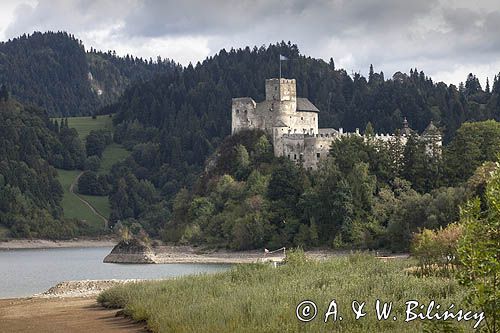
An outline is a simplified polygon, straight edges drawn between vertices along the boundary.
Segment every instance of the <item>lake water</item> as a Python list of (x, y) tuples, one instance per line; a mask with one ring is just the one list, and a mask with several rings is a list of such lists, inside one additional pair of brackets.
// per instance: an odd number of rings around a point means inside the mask
[(72, 280), (99, 279), (153, 279), (173, 277), (177, 276), (221, 271), (227, 269), (232, 265), (210, 264), (119, 264), (102, 263), (103, 258), (113, 249), (105, 246), (105, 248), (71, 248), (20, 250), (0, 251), (0, 298), (23, 297), (28, 296), (45, 291), (59, 282)]

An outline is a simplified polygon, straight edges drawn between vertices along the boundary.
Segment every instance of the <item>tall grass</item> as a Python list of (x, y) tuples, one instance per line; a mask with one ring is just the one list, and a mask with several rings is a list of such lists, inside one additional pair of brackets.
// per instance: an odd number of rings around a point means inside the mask
[[(154, 332), (414, 332), (439, 331), (439, 323), (424, 323), (420, 321), (404, 322), (405, 301), (416, 300), (427, 305), (431, 299), (447, 307), (452, 302), (456, 308), (464, 307), (465, 292), (454, 279), (435, 277), (421, 278), (404, 273), (404, 269), (416, 263), (409, 260), (398, 260), (383, 262), (367, 255), (354, 255), (346, 257), (339, 257), (324, 262), (308, 261), (302, 258), (293, 258), (286, 265), (276, 268), (263, 264), (239, 265), (226, 272), (214, 274), (183, 277), (166, 281), (131, 284), (110, 289), (99, 296), (98, 301), (108, 307), (123, 308), (125, 313), (137, 321), (146, 321), (149, 328)], [(318, 305), (318, 315), (313, 321), (306, 323), (299, 322), (295, 315), (296, 306), (304, 299), (313, 300)], [(392, 301), (394, 309), (389, 321), (376, 321), (374, 305), (377, 298), (387, 302)], [(323, 323), (324, 315), (332, 298), (337, 302), (342, 321)], [(355, 321), (350, 305), (353, 300), (365, 301), (366, 317)], [(443, 325), (455, 332), (471, 330), (472, 325), (454, 322)], [(397, 316), (397, 321), (392, 320), (393, 315)]]

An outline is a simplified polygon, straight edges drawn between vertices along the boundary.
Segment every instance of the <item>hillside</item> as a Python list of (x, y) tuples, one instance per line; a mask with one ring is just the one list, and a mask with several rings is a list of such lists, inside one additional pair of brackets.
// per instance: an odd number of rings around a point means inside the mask
[(54, 166), (70, 169), (80, 164), (84, 159), (84, 152), (82, 144), (74, 131), (64, 127), (55, 127), (44, 111), (33, 107), (28, 107), (12, 99), (0, 100), (0, 122), (1, 126), (0, 139), (0, 227), (3, 231), (3, 237), (48, 238), (68, 238), (83, 234), (91, 234), (96, 231), (85, 222), (67, 218), (62, 213), (61, 202), (63, 198), (63, 189), (57, 179), (58, 175)]
[[(111, 212), (110, 204), (107, 195), (86, 195), (78, 193), (78, 180), (83, 170), (66, 170), (58, 169), (58, 179), (63, 188), (63, 197), (61, 203), (64, 217), (87, 221), (98, 229), (104, 230)], [(112, 131), (112, 118), (107, 115), (94, 117), (74, 117), (66, 118), (68, 123), (68, 127), (76, 130), (81, 140), (85, 142), (86, 138), (92, 131), (103, 130), (103, 129)], [(112, 143), (105, 147), (100, 160), (100, 165), (97, 171), (99, 174), (104, 175), (110, 172), (112, 165), (125, 159), (130, 153), (124, 149), (120, 144)], [(62, 123), (63, 119), (56, 119)]]
[(178, 66), (169, 60), (154, 62), (128, 56), (123, 58), (118, 57), (112, 52), (105, 53), (92, 49), (87, 53), (83, 44), (73, 36), (64, 32), (36, 32), (30, 35), (24, 35), (5, 42), (0, 43), (0, 84), (5, 84), (13, 96), (22, 102), (36, 105), (45, 109), (53, 116), (64, 116), (87, 115), (95, 113), (97, 109), (115, 101), (132, 82), (149, 79), (157, 74), (174, 70)]
[[(125, 92), (118, 102), (108, 107), (108, 111), (114, 112), (115, 140), (133, 151), (130, 159), (123, 165), (115, 181), (131, 175), (137, 180), (148, 181), (169, 204), (179, 189), (192, 186), (202, 170), (206, 159), (230, 133), (231, 115), (231, 101), (233, 97), (248, 96), (257, 101), (264, 100), (264, 79), (278, 76), (280, 53), (293, 60), (283, 62), (283, 76), (297, 79), (297, 96), (309, 98), (320, 110), (319, 127), (342, 127), (347, 131), (353, 131), (358, 127), (362, 129), (370, 122), (378, 133), (391, 133), (401, 128), (404, 117), (415, 131), (422, 132), (431, 120), (444, 130), (444, 141), (448, 144), (464, 121), (478, 121), (488, 119), (500, 119), (500, 80), (496, 77), (492, 86), (482, 89), (477, 78), (472, 74), (468, 76), (466, 82), (458, 87), (435, 82), (421, 71), (412, 68), (409, 73), (396, 73), (390, 78), (371, 70), (368, 78), (358, 74), (350, 75), (343, 69), (336, 68), (333, 60), (327, 62), (302, 55), (296, 45), (281, 43), (265, 47), (222, 51), (195, 66), (188, 66), (181, 72), (168, 73), (152, 80), (134, 85)], [(142, 209), (124, 212), (118, 198), (123, 199), (121, 194), (114, 202), (115, 219), (138, 218), (143, 213)], [(130, 193), (130, 188), (123, 185), (124, 192)], [(417, 184), (414, 189), (421, 190)], [(113, 192), (118, 193), (115, 185)]]

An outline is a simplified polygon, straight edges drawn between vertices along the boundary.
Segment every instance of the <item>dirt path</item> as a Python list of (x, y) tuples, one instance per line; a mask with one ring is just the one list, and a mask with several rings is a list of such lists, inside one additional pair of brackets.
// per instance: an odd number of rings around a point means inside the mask
[(49, 333), (85, 333), (96, 332), (103, 333), (114, 332), (118, 333), (141, 332), (147, 332), (144, 324), (137, 324), (128, 319), (121, 317), (115, 317), (117, 310), (111, 310), (100, 307), (96, 302), (95, 298), (65, 298), (61, 299), (20, 299), (0, 300), (0, 331), (3, 333), (26, 332)]
[(77, 177), (74, 179), (69, 188), (70, 193), (71, 193), (76, 196), (79, 200), (89, 207), (90, 210), (104, 221), (104, 225), (105, 229), (108, 229), (108, 222), (107, 218), (100, 214), (94, 206), (74, 191), (74, 189), (79, 179), (83, 173), (84, 172), (80, 172)]

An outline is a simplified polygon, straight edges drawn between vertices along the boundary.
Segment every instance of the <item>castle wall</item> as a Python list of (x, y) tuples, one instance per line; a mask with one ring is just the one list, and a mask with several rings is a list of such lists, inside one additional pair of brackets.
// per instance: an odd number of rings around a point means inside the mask
[(327, 157), (332, 143), (339, 138), (339, 136), (315, 135), (312, 136), (299, 134), (295, 135), (286, 135), (282, 138), (283, 150), (283, 156), (284, 156), (297, 163), (301, 163), (306, 169), (316, 169), (319, 162)]
[(246, 98), (232, 98), (232, 134), (233, 134), (243, 129), (256, 129), (261, 128), (262, 124), (262, 120), (260, 115), (256, 111), (256, 104), (254, 100), (250, 98), (244, 97)]
[(266, 100), (270, 101), (274, 100), (275, 101), (285, 101), (296, 102), (296, 83), (295, 79), (279, 79), (273, 78), (275, 79), (266, 79), (265, 85), (266, 95)]
[(295, 111), (292, 113), (282, 113), (278, 115), (279, 120), (285, 124), (289, 127), (287, 134), (306, 134), (313, 135), (318, 134), (318, 114), (315, 112), (305, 112)]
[[(318, 129), (318, 110), (306, 99), (296, 99), (296, 83), (294, 79), (267, 79), (266, 84), (266, 100), (257, 104), (252, 98), (233, 98), (232, 103), (232, 133), (245, 129), (259, 129), (264, 130), (272, 136), (275, 156), (284, 156), (297, 163), (301, 164), (307, 169), (316, 169), (319, 162), (327, 157), (332, 143), (344, 136), (356, 136), (361, 137), (366, 141), (372, 140), (388, 144), (398, 139), (395, 135), (383, 134), (376, 134), (370, 137), (361, 135), (358, 128), (354, 133), (344, 133), (343, 129), (336, 130), (331, 128)], [(442, 142), (439, 132), (433, 134), (431, 124), (428, 131), (420, 138), (426, 142), (426, 152), (430, 155), (440, 154)], [(408, 137), (404, 133), (398, 138), (403, 146), (407, 143)], [(404, 129), (409, 130), (406, 122)], [(296, 106), (299, 101), (299, 108)]]

